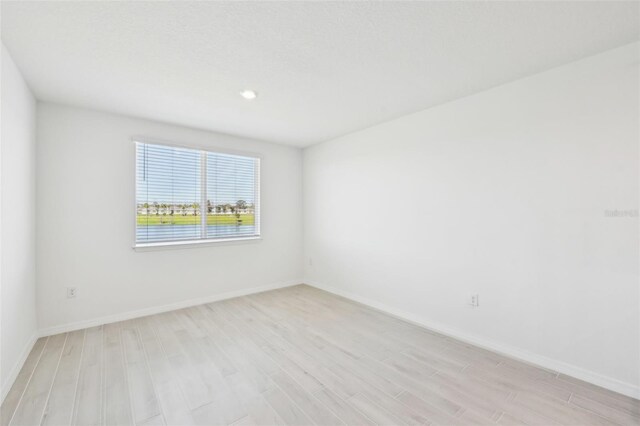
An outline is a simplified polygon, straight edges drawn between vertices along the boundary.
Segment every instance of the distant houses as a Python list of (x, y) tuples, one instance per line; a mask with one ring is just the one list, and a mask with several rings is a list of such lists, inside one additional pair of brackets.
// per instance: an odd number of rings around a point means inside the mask
[[(200, 215), (201, 209), (200, 203), (178, 203), (174, 204), (160, 203), (137, 203), (137, 215), (169, 215), (192, 216), (196, 216)], [(255, 214), (255, 204), (249, 204), (242, 200), (240, 200), (233, 204), (229, 203), (215, 205), (210, 202), (207, 205), (207, 214), (226, 214), (230, 215), (237, 214)]]

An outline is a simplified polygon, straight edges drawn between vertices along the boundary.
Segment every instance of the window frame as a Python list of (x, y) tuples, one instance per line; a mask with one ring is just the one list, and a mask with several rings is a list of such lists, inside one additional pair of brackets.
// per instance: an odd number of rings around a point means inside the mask
[[(141, 136), (131, 137), (133, 170), (133, 243), (132, 248), (136, 251), (147, 251), (154, 250), (204, 247), (214, 245), (262, 241), (262, 236), (261, 198), (262, 192), (262, 172), (263, 156), (258, 153), (197, 144), (188, 144)], [(225, 154), (249, 157), (257, 160), (257, 171), (254, 176), (256, 192), (254, 207), (256, 219), (254, 223), (256, 231), (253, 235), (247, 236), (221, 237), (217, 238), (176, 240), (152, 242), (138, 242), (136, 238), (137, 224), (137, 143), (159, 145), (175, 148), (187, 149), (216, 154)], [(207, 207), (201, 205), (201, 210)]]

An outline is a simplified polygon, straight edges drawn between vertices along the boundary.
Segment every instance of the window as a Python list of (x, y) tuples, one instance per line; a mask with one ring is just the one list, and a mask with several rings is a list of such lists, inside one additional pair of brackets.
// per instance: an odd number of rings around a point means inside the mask
[(260, 236), (259, 189), (260, 162), (259, 158), (155, 144), (136, 142), (136, 247), (168, 244), (254, 238)]

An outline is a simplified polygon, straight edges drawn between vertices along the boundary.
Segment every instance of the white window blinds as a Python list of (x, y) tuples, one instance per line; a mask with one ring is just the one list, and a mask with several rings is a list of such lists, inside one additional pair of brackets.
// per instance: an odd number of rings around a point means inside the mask
[(258, 158), (140, 142), (136, 142), (136, 244), (141, 245), (157, 243), (229, 239), (255, 237), (260, 236), (259, 203), (259, 186), (260, 162)]

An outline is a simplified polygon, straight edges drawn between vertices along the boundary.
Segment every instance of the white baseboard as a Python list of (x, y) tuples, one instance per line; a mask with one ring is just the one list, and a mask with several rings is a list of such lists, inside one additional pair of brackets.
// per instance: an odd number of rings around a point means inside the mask
[(38, 334), (36, 331), (30, 338), (25, 345), (22, 352), (20, 356), (12, 368), (8, 376), (2, 384), (0, 391), (1, 398), (0, 399), (0, 404), (3, 403), (5, 398), (9, 392), (25, 362), (35, 343), (38, 338)]
[(39, 336), (43, 337), (82, 329), (107, 324), (146, 316), (194, 306), (233, 298), (287, 287), (300, 284), (303, 280), (293, 280), (285, 282), (254, 287), (226, 292), (208, 296), (186, 300), (174, 303), (132, 311), (125, 312), (107, 316), (49, 327), (39, 331)]
[(313, 281), (304, 281), (309, 285), (343, 297), (375, 309), (392, 316), (422, 327), (501, 354), (519, 360), (579, 379), (610, 390), (640, 400), (640, 386), (625, 382), (560, 361), (517, 348), (503, 343), (491, 340), (456, 329), (430, 320), (421, 316), (394, 308), (379, 302)]

